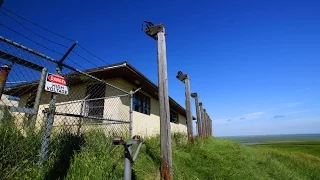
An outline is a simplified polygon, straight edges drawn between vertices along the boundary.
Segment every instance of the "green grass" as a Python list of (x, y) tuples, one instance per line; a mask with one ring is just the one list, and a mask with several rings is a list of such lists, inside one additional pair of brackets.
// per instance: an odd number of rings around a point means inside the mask
[[(242, 145), (233, 141), (211, 138), (206, 140), (197, 140), (194, 145), (182, 145), (184, 144), (175, 145), (173, 149), (173, 159), (174, 179), (248, 179), (320, 179), (320, 158), (305, 154), (305, 155), (300, 154), (299, 156), (289, 153), (270, 148), (256, 148)], [(141, 156), (138, 158), (134, 168), (138, 179), (153, 179), (156, 177), (157, 169), (159, 166), (159, 158), (154, 159), (150, 154), (150, 151), (156, 154), (159, 153), (159, 146), (154, 142), (159, 139), (152, 139), (146, 142), (148, 145), (143, 148)]]
[[(196, 139), (195, 144), (186, 144), (186, 135), (180, 134), (172, 134), (173, 154), (173, 173), (174, 179), (183, 180), (188, 179), (192, 180), (201, 179), (207, 180), (214, 179), (242, 180), (249, 179), (279, 179), (283, 180), (290, 179), (320, 179), (320, 159), (317, 154), (320, 150), (317, 143), (298, 147), (292, 144), (285, 148), (279, 144), (275, 145), (245, 146), (233, 141), (223, 139), (209, 138), (205, 140)], [(3, 179), (68, 179), (72, 180), (81, 179), (95, 180), (106, 179), (122, 179), (123, 175), (123, 146), (113, 146), (111, 137), (107, 137), (101, 132), (93, 131), (77, 136), (66, 132), (53, 136), (51, 140), (50, 151), (50, 155), (48, 161), (42, 166), (37, 165), (41, 136), (37, 135), (24, 137), (14, 130), (6, 128), (0, 128), (0, 155), (3, 159), (0, 162), (0, 171)], [(159, 177), (160, 157), (159, 135), (145, 140), (140, 153), (133, 167), (133, 176), (135, 179), (152, 180)], [(5, 136), (7, 141), (2, 141)], [(8, 158), (4, 162), (4, 156)]]
[(254, 145), (251, 147), (262, 148), (269, 148), (278, 150), (283, 152), (287, 152), (293, 154), (298, 154), (296, 155), (302, 154), (311, 155), (320, 158), (320, 142), (314, 141), (316, 142), (290, 142), (282, 143), (266, 144)]
[(233, 140), (234, 141), (242, 143), (272, 143), (291, 142), (309, 142), (311, 141), (316, 142), (314, 141), (320, 142), (320, 134), (281, 134), (279, 135), (262, 135), (242, 136), (238, 136), (220, 137), (220, 138)]

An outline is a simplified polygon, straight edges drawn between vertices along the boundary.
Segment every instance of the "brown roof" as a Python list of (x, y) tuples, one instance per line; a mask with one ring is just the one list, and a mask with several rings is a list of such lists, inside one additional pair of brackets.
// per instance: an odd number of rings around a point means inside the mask
[[(100, 79), (121, 78), (134, 85), (138, 87), (142, 87), (141, 90), (147, 93), (154, 98), (158, 100), (158, 86), (156, 85), (150, 80), (126, 61), (117, 63), (90, 69), (83, 71)], [(16, 96), (18, 95), (17, 92), (23, 92), (28, 93), (28, 90), (33, 89), (32, 86), (37, 87), (39, 81), (33, 81), (35, 82), (26, 83), (15, 86), (14, 87), (6, 88), (4, 94)], [(170, 108), (174, 110), (182, 115), (186, 117), (186, 110), (174, 100), (170, 96), (169, 98)], [(70, 81), (70, 85), (76, 84), (80, 84), (82, 82), (79, 77), (77, 72), (65, 75), (68, 79), (73, 79)], [(139, 84), (136, 84), (138, 80)], [(19, 88), (19, 91), (16, 89)], [(195, 117), (192, 118), (195, 119)]]

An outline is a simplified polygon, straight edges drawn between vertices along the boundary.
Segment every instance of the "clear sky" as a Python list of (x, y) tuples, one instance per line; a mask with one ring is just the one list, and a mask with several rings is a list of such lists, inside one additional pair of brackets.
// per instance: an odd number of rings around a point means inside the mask
[[(198, 93), (213, 122), (213, 132), (215, 136), (267, 134), (308, 133), (320, 133), (320, 59), (320, 1), (314, 0), (271, 0), (265, 1), (251, 0), (241, 1), (235, 0), (215, 1), (160, 1), (138, 0), (76, 1), (4, 0), (3, 6), (8, 9), (51, 30), (76, 40), (93, 53), (109, 63), (114, 63), (126, 60), (153, 81), (157, 84), (156, 42), (144, 34), (141, 30), (141, 24), (143, 20), (149, 20), (155, 24), (164, 23), (166, 31), (169, 89), (169, 95), (184, 106), (184, 85), (174, 77), (179, 70), (189, 74), (191, 81), (191, 90)], [(7, 33), (0, 25), (0, 32), (9, 38), (33, 47), (32, 43), (13, 33)], [(0, 14), (0, 23), (15, 26), (17, 31), (25, 32), (24, 28), (14, 25), (13, 21)], [(46, 37), (51, 38), (64, 44), (70, 46), (72, 43), (43, 32)], [(94, 66), (79, 59), (82, 66), (90, 68)], [(104, 62), (92, 58), (95, 64), (104, 66)], [(41, 52), (47, 53), (56, 58), (61, 57), (46, 51), (40, 49)], [(46, 42), (49, 47), (53, 47), (50, 43)]]

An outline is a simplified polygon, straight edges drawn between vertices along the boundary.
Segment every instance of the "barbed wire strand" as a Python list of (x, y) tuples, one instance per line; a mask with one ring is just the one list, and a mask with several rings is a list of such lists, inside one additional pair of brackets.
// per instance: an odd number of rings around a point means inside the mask
[(0, 26), (2, 26), (8, 29), (9, 30), (10, 30), (19, 35), (38, 45), (42, 47), (55, 53), (63, 56), (63, 54), (54, 50), (43, 45), (39, 43), (24, 35), (20, 33), (5, 25), (1, 23), (0, 22)]
[[(94, 66), (96, 66), (99, 67), (91, 61), (85, 58), (81, 55), (75, 51), (72, 51), (72, 52), (82, 59), (86, 61)], [(71, 58), (69, 58), (67, 59), (71, 60)]]
[(0, 14), (1, 13), (17, 23), (18, 24), (30, 32), (36, 35), (37, 36), (42, 38), (52, 43), (63, 47), (68, 48), (68, 46), (62, 44), (51, 40), (33, 31), (27, 27), (25, 26), (20, 22), (11, 16), (7, 14), (0, 10)]
[[(70, 41), (74, 41), (73, 42), (75, 41), (72, 39), (57, 33), (46, 28), (25, 18), (15, 13), (10, 10), (3, 7), (1, 8), (7, 11), (24, 20), (32, 24), (49, 32), (55, 35)], [(92, 53), (81, 45), (82, 44), (78, 44), (78, 46), (89, 54), (105, 63), (105, 64), (109, 64), (109, 63), (96, 55)], [(67, 48), (69, 47), (65, 46), (63, 47), (67, 47)]]
[(72, 39), (57, 33), (46, 28), (42, 26), (27, 19), (19, 15), (8, 9), (4, 7), (0, 7), (3, 9), (11, 13), (12, 14), (13, 14), (18, 17), (34, 25), (47, 31), (55, 35), (70, 41), (74, 42), (75, 40)]
[(88, 53), (94, 57), (95, 57), (103, 62), (107, 64), (110, 64), (101, 58), (95, 55), (85, 48), (80, 44), (78, 44), (78, 46)]

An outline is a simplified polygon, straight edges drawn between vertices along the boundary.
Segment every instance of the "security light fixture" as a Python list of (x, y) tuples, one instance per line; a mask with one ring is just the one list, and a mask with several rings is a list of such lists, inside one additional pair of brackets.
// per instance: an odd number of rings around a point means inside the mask
[(191, 97), (194, 98), (198, 97), (197, 93), (191, 93)]
[(184, 82), (184, 81), (187, 77), (188, 75), (187, 74), (183, 74), (182, 71), (178, 71), (176, 78), (183, 82)]
[(154, 25), (152, 22), (147, 21), (143, 21), (142, 26), (142, 31), (143, 31), (149, 36), (155, 40), (159, 40), (158, 39), (157, 33), (161, 31), (163, 31), (164, 27), (163, 24)]

